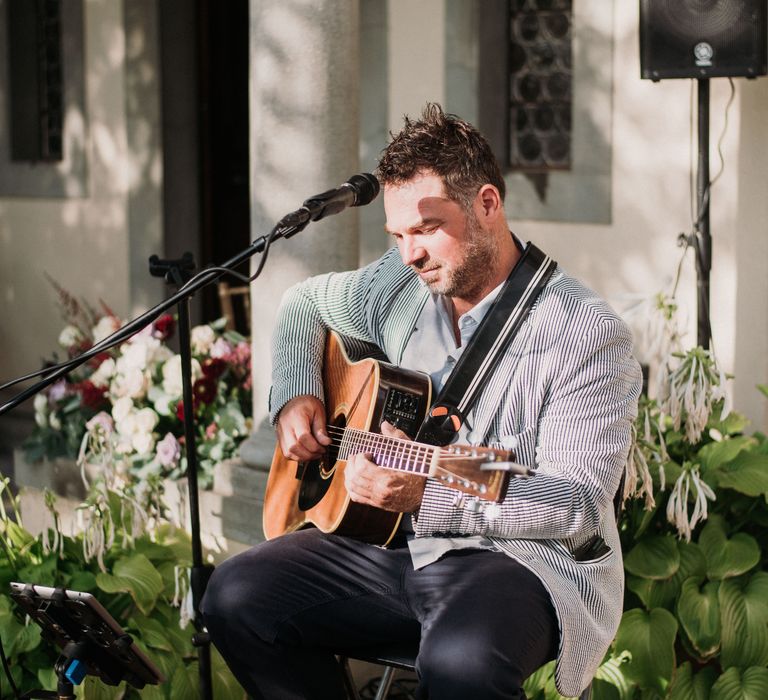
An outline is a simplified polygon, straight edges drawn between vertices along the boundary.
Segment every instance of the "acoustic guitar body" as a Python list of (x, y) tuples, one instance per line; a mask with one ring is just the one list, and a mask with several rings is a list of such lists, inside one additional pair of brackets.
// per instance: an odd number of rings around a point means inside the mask
[[(338, 459), (339, 443), (335, 439), (323, 459), (299, 463), (285, 457), (278, 446), (274, 455), (267, 483), (263, 515), (264, 534), (269, 539), (308, 526), (315, 526), (323, 531), (364, 540), (373, 544), (386, 545), (398, 529), (402, 515), (351, 502), (344, 485), (345, 459)], [(332, 438), (349, 427), (370, 433), (380, 433), (380, 425), (385, 419), (412, 437), (425, 417), (431, 402), (431, 387), (428, 375), (395, 367), (372, 359), (350, 361), (338, 335), (330, 333), (326, 345), (323, 372), (327, 426)]]

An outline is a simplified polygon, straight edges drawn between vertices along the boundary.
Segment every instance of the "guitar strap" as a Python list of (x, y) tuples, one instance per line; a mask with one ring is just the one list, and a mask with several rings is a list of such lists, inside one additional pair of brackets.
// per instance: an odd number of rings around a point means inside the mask
[(415, 441), (437, 445), (447, 445), (453, 440), (463, 424), (486, 379), (498, 364), (504, 352), (527, 316), (534, 303), (554, 272), (558, 263), (529, 242), (493, 304), (486, 314), (447, 380), (415, 437)]

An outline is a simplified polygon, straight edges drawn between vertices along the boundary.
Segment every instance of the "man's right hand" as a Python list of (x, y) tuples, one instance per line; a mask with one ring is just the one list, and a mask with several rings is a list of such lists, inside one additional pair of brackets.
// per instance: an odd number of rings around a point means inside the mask
[(296, 461), (307, 461), (320, 458), (325, 454), (326, 448), (331, 443), (331, 439), (326, 432), (325, 408), (319, 399), (310, 395), (303, 395), (294, 398), (284, 405), (279, 414), (276, 426), (276, 431), (281, 450), (286, 457)]

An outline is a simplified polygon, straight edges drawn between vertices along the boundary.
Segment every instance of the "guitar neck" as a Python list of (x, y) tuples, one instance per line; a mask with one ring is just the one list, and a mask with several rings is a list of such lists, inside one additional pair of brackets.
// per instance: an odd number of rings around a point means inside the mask
[(356, 454), (363, 453), (372, 455), (374, 463), (382, 467), (406, 472), (427, 477), (436, 463), (440, 448), (434, 446), (346, 427), (339, 448), (338, 459), (345, 460)]

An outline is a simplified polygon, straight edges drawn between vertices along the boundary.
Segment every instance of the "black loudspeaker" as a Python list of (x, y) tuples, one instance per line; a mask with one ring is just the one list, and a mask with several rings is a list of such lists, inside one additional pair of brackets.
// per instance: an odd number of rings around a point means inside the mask
[(642, 78), (656, 80), (671, 78), (754, 77), (768, 72), (767, 59), (766, 0), (640, 0), (640, 45)]

